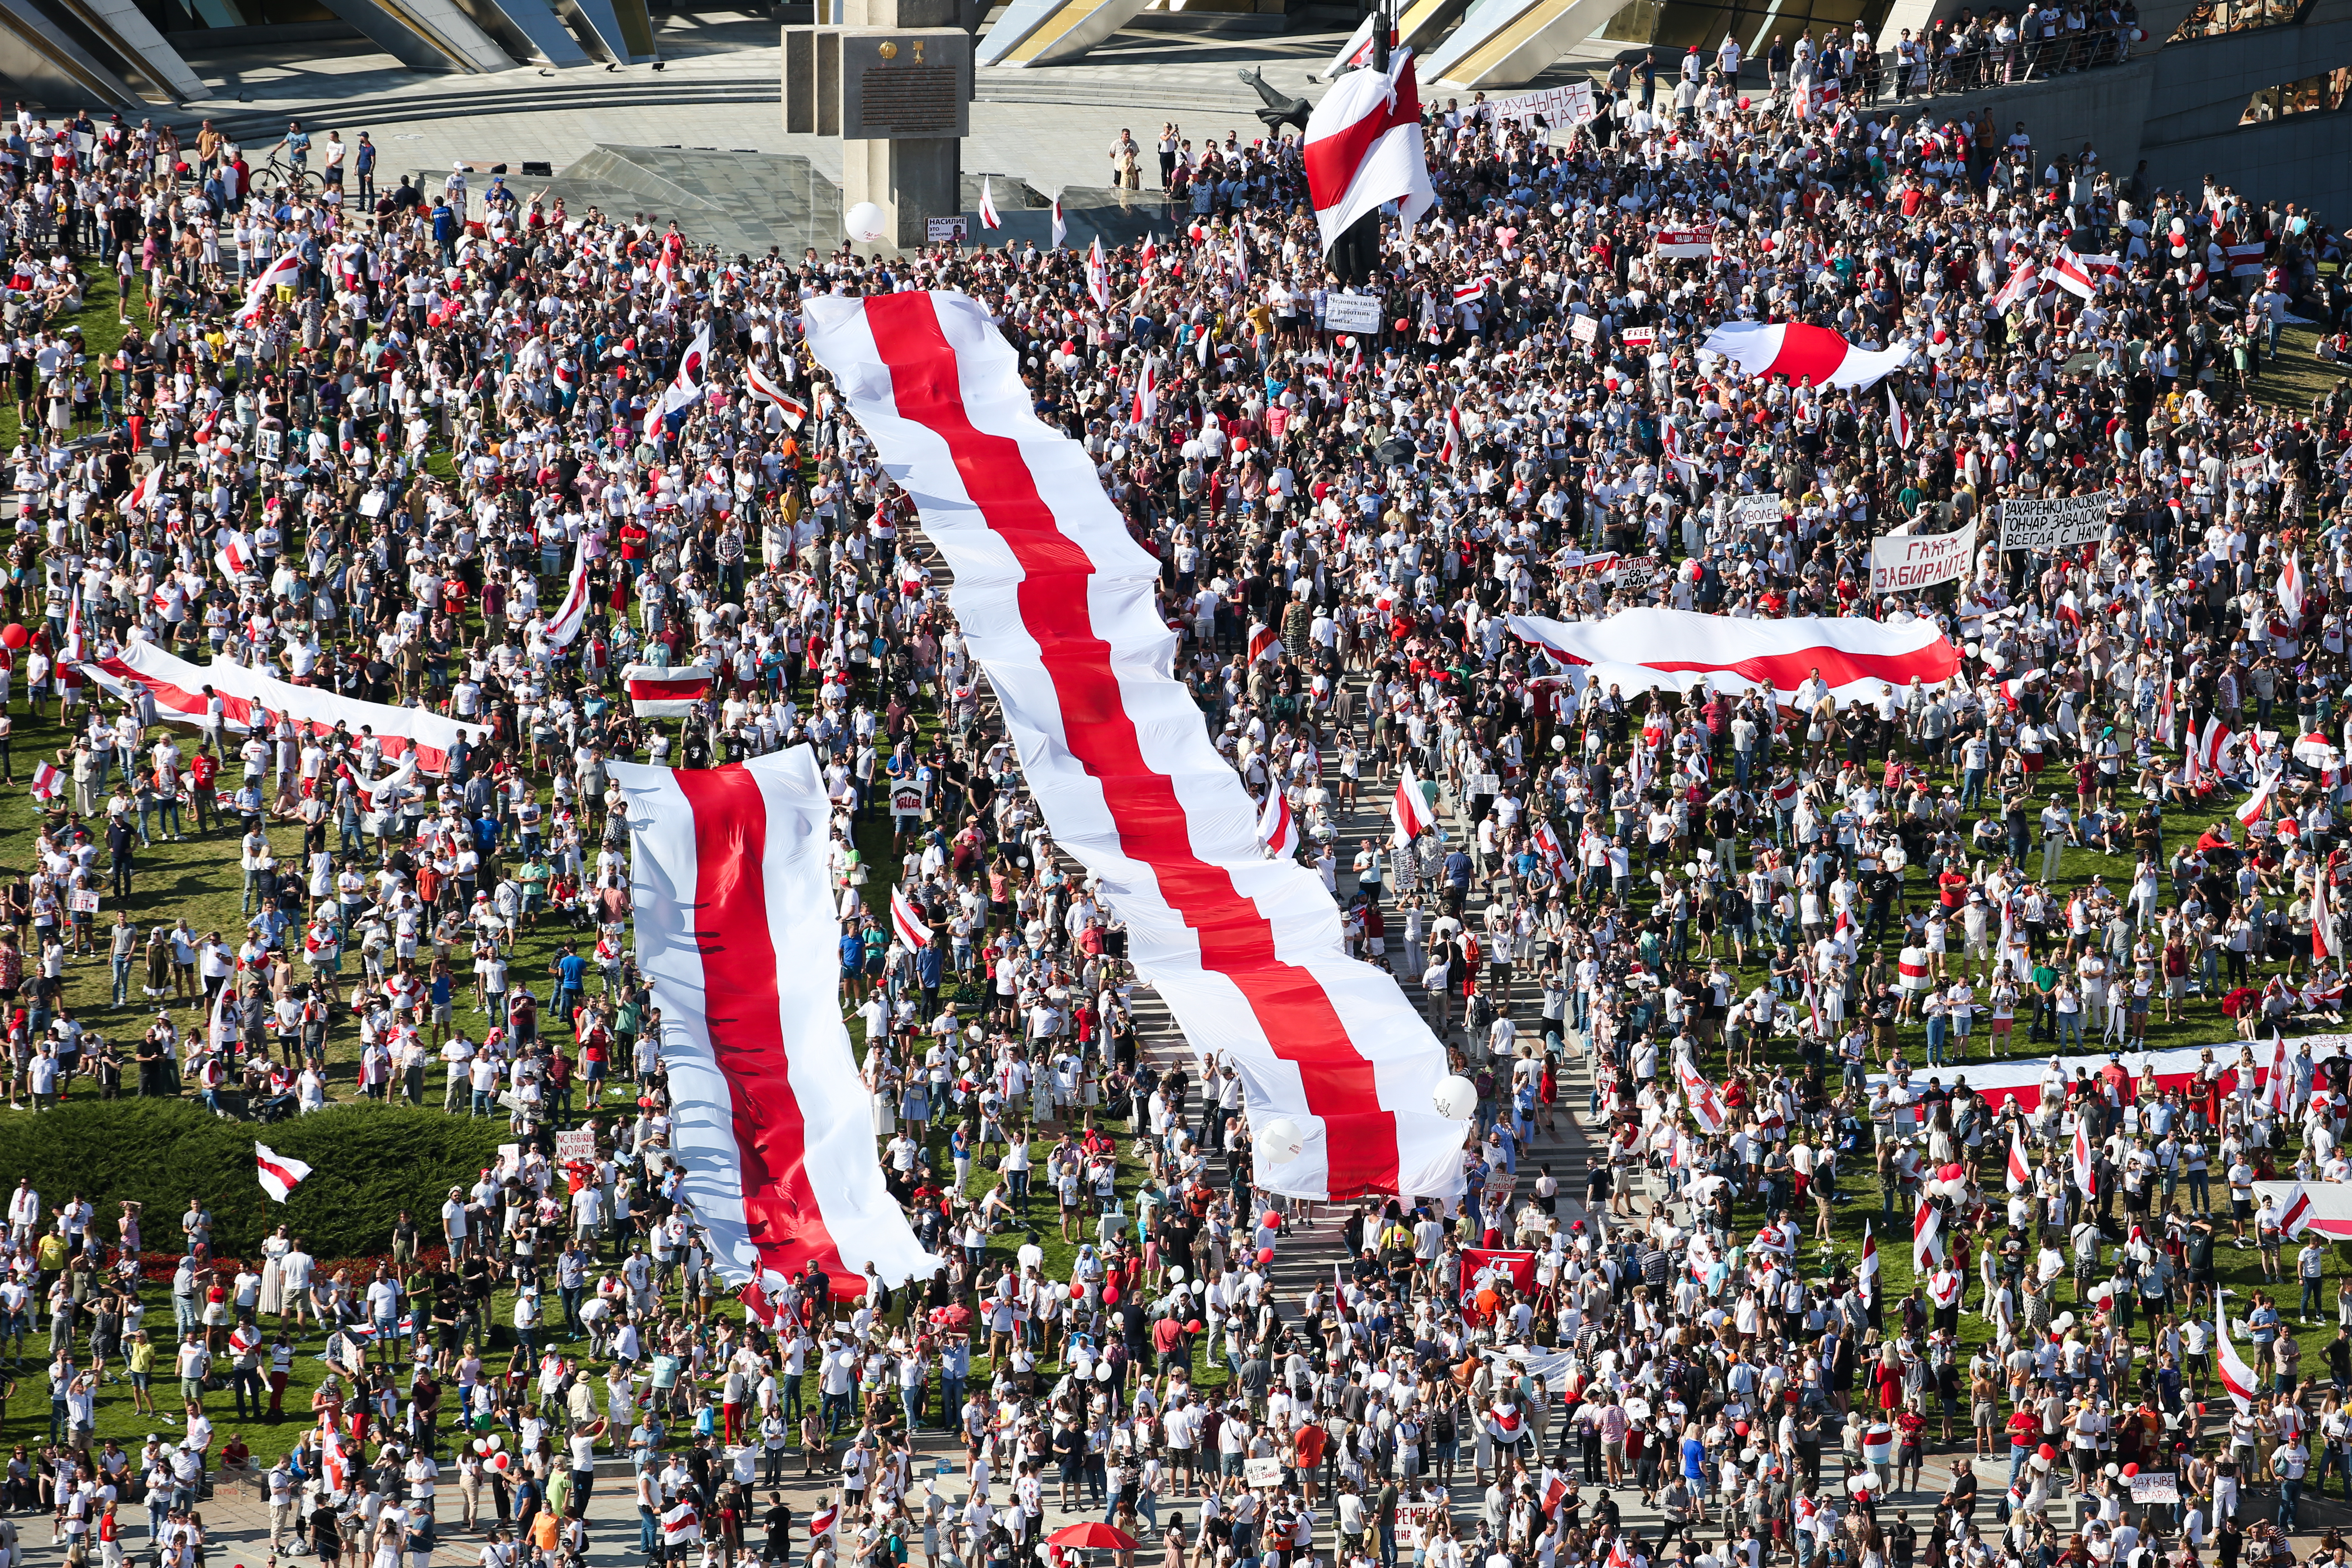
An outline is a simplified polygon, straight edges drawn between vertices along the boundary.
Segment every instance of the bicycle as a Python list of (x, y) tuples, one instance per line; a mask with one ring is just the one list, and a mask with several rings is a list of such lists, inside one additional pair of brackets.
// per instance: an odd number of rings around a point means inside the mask
[(280, 143), (275, 148), (268, 163), (264, 166), (255, 183), (257, 188), (273, 184), (276, 188), (289, 190), (303, 195), (316, 194), (323, 186), (322, 175), (306, 166), (296, 166), (288, 157), (284, 145)]

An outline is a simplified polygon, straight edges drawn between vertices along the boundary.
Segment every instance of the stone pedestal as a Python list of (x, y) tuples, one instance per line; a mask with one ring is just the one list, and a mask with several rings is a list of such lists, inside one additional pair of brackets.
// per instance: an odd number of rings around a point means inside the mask
[(782, 30), (782, 115), (786, 132), (841, 136), (844, 142), (843, 210), (870, 201), (886, 214), (885, 247), (911, 248), (927, 244), (930, 220), (953, 218), (961, 213), (961, 141), (968, 132), (974, 71), (971, 34), (957, 24), (963, 6), (956, 0), (841, 0), (842, 26)]

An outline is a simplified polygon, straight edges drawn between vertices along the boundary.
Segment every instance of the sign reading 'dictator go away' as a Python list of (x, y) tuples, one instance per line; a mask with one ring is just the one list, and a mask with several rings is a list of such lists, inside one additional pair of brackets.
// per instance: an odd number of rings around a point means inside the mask
[(1977, 525), (1973, 523), (1956, 532), (1930, 535), (1898, 534), (1872, 540), (1872, 594), (1882, 595), (1919, 589), (1966, 576), (1975, 553)]

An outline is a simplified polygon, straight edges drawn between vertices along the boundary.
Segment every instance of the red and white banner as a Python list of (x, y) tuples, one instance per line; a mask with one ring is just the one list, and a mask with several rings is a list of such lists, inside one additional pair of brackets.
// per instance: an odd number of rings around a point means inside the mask
[(669, 718), (688, 716), (711, 691), (714, 672), (709, 667), (698, 665), (679, 667), (632, 665), (624, 672), (623, 680), (635, 714), (639, 717)]
[(1306, 1131), (1305, 1151), (1288, 1164), (1259, 1166), (1259, 1184), (1297, 1197), (1460, 1193), (1465, 1126), (1437, 1114), (1433, 1099), (1447, 1070), (1444, 1053), (1390, 974), (1348, 956), (1337, 907), (1309, 868), (1263, 855), (1255, 810), (1235, 773), (1212, 747), (1189, 692), (1167, 675), (1171, 634), (1154, 608), (1159, 561), (1131, 540), (1083, 447), (1036, 419), (1013, 350), (974, 300), (954, 293), (908, 292), (810, 301), (807, 340), (892, 472), (919, 502), (922, 526), (953, 567), (952, 607), (994, 687), (1054, 840), (1103, 882), (1143, 976), (1165, 997), (1196, 1053), (1221, 1056), (1239, 1068), (1253, 1124), (1289, 1116)]
[(1270, 790), (1259, 819), (1258, 833), (1262, 841), (1276, 858), (1286, 858), (1295, 856), (1302, 841), (1296, 817), (1283, 789), (1277, 787)]
[(1817, 387), (1861, 388), (1869, 386), (1908, 363), (1915, 349), (1907, 342), (1880, 352), (1856, 348), (1833, 330), (1803, 323), (1729, 322), (1715, 329), (1701, 347), (1732, 361), (1744, 374), (1755, 377), (1784, 376), (1792, 384), (1809, 381)]
[(1654, 252), (1660, 257), (1674, 259), (1695, 259), (1713, 257), (1715, 246), (1715, 231), (1711, 226), (1687, 229), (1663, 229), (1657, 232), (1654, 244)]
[(1866, 1307), (1875, 1299), (1879, 1271), (1879, 1264), (1872, 1222), (1866, 1220), (1864, 1239), (1857, 1272), (1856, 1294)]
[(1428, 170), (1412, 50), (1395, 52), (1389, 71), (1353, 70), (1341, 77), (1312, 110), (1305, 134), (1303, 156), (1324, 249), (1328, 252), (1345, 230), (1388, 202), (1402, 201), (1401, 222), (1409, 226), (1436, 200)]
[(1438, 826), (1410, 763), (1401, 766), (1399, 782), (1391, 799), (1392, 845), (1402, 847), (1413, 842), (1421, 834), (1433, 830)]
[(2097, 1194), (2096, 1166), (2087, 1128), (2087, 1120), (2078, 1118), (2074, 1130), (2071, 1154), (2072, 1172), (2076, 1184), (2082, 1193), (2085, 1210), (2095, 1201)]
[(940, 1262), (922, 1249), (884, 1184), (872, 1133), (871, 1096), (860, 1079), (839, 1009), (836, 952), (840, 929), (824, 857), (833, 812), (811, 748), (803, 744), (738, 766), (678, 771), (617, 763), (612, 772), (626, 796), (636, 847), (632, 864), (639, 963), (663, 1016), (660, 1046), (676, 1106), (671, 1156), (684, 1167), (686, 1198), (713, 1237), (716, 1268), (731, 1285), (753, 1279), (763, 1267), (791, 1276), (815, 1261), (839, 1293), (860, 1294), (867, 1265), (889, 1286), (931, 1276)]
[(404, 758), (414, 746), (423, 772), (446, 773), (449, 751), (462, 739), (478, 747), (489, 734), (484, 726), (464, 723), (422, 708), (410, 708), (346, 698), (320, 687), (297, 686), (220, 658), (202, 667), (170, 655), (151, 642), (131, 642), (114, 658), (80, 665), (82, 672), (116, 698), (131, 701), (142, 688), (152, 697), (160, 721), (202, 726), (207, 716), (206, 685), (223, 700), (225, 728), (241, 734), (270, 718), (287, 716), (313, 734), (329, 735), (340, 722), (352, 738), (373, 732), (387, 759)]
[(2014, 1129), (2006, 1163), (2005, 1183), (2008, 1190), (2013, 1193), (2023, 1191), (2032, 1184), (2032, 1169), (2022, 1132), (2020, 1129)]
[(1677, 1072), (1693, 1116), (1704, 1132), (1712, 1134), (1722, 1131), (1727, 1118), (1719, 1096), (1708, 1079), (1686, 1058), (1677, 1058)]
[(281, 286), (293, 289), (299, 279), (301, 268), (301, 258), (299, 250), (290, 247), (278, 253), (248, 285), (245, 300), (235, 319), (241, 323), (249, 321), (259, 314), (271, 297), (272, 289)]
[(1769, 689), (1785, 704), (1816, 674), (1838, 700), (1877, 698), (1883, 682), (1902, 689), (1915, 677), (1931, 688), (1958, 671), (1959, 654), (1931, 622), (1923, 619), (1889, 623), (1860, 618), (1744, 619), (1647, 607), (1601, 620), (1570, 623), (1546, 617), (1511, 616), (1507, 624), (1513, 634), (1565, 664), (1591, 666), (1593, 682), (1618, 684), (1630, 698), (1652, 685), (1684, 692), (1703, 689), (1734, 693)]
[(67, 779), (62, 771), (50, 763), (41, 762), (35, 764), (29, 784), (29, 792), (34, 798), (39, 800), (49, 800), (61, 796)]
[(2221, 1380), (2241, 1415), (2251, 1415), (2261, 1397), (2259, 1379), (2237, 1350), (2231, 1337), (2225, 1292), (2216, 1292), (2214, 1302), (2214, 1334), (2217, 1349), (2217, 1366)]
[(1913, 1258), (1915, 1273), (1924, 1276), (1944, 1262), (1945, 1247), (1941, 1236), (1942, 1213), (1933, 1201), (1923, 1197), (1915, 1215)]
[(275, 1202), (285, 1203), (295, 1187), (310, 1174), (312, 1168), (303, 1162), (275, 1152), (267, 1145), (257, 1142), (256, 1151), (258, 1179), (265, 1191)]

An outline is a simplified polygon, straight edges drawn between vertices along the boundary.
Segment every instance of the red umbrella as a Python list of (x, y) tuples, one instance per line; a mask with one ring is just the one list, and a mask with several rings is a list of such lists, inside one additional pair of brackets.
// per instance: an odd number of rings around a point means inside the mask
[(1139, 1545), (1135, 1539), (1106, 1523), (1091, 1521), (1066, 1527), (1046, 1538), (1049, 1545), (1066, 1548), (1120, 1550), (1134, 1550)]

